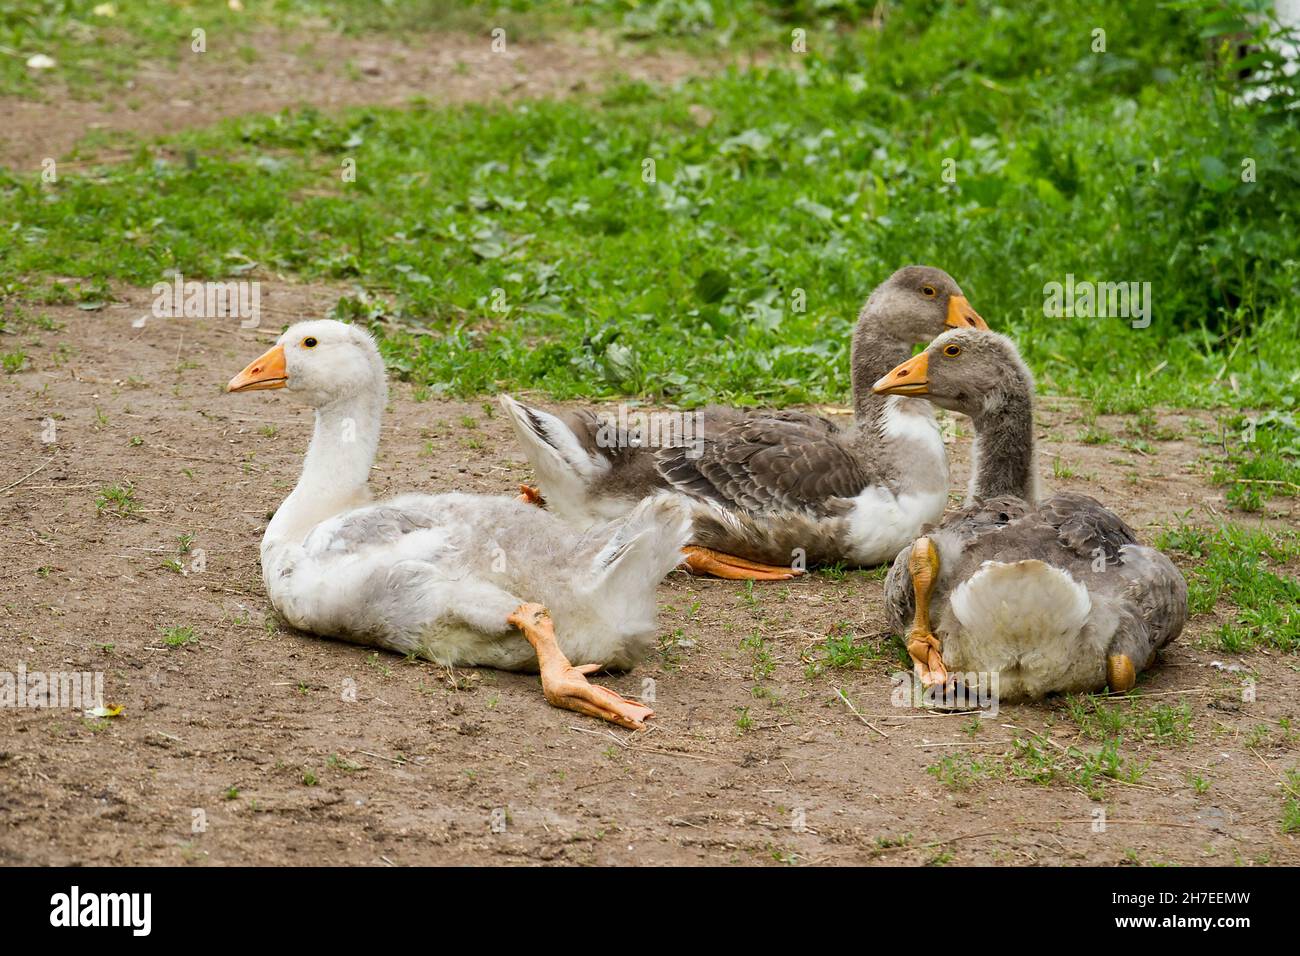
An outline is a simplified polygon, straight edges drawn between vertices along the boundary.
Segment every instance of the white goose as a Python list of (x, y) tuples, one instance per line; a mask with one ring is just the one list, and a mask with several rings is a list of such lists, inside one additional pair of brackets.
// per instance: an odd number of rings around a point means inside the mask
[(360, 328), (320, 319), (295, 324), (226, 386), (232, 392), (283, 388), (316, 409), (315, 427), (299, 482), (268, 524), (261, 546), (263, 577), (272, 605), (294, 628), (418, 656), (443, 664), (540, 671), (543, 692), (550, 703), (636, 729), (653, 711), (587, 681), (585, 675), (604, 668), (629, 669), (648, 652), (655, 636), (656, 583), (677, 564), (690, 532), (686, 508), (666, 495), (648, 499), (625, 517), (579, 534), (548, 513), (510, 498), (455, 493), (434, 495), (410, 494), (372, 504), (367, 479), (376, 454), (387, 391), (384, 366), (372, 338)]

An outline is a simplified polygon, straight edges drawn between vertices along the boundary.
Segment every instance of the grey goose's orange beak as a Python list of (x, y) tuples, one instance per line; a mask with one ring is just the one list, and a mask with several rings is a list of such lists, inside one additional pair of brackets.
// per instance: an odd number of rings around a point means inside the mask
[(226, 388), (227, 392), (237, 392), (281, 388), (287, 384), (286, 354), (282, 345), (277, 344), (247, 366), (229, 382)]
[(899, 365), (877, 381), (872, 387), (873, 393), (883, 395), (928, 395), (928, 352), (922, 352)]
[(972, 307), (964, 295), (956, 295), (949, 298), (945, 325), (954, 328), (974, 328), (988, 330), (988, 325)]

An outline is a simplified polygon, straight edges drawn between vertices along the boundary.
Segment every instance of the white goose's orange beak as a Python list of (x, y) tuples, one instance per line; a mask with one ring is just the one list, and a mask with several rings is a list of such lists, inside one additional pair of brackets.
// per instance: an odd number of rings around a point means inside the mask
[(895, 368), (877, 381), (871, 388), (874, 393), (884, 395), (928, 395), (928, 352), (922, 352)]
[(986, 322), (971, 306), (964, 295), (956, 295), (949, 298), (945, 325), (954, 328), (969, 328), (988, 329)]
[(227, 384), (226, 391), (232, 392), (284, 388), (287, 383), (286, 356), (282, 345), (277, 344), (247, 366)]

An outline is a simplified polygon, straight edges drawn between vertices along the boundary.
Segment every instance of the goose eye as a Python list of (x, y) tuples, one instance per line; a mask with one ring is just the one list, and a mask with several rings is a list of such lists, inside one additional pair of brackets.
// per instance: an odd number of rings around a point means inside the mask
[(934, 287), (926, 285), (928, 286), (922, 286), (920, 291), (925, 297), (934, 298), (937, 293)]
[(961, 346), (954, 344), (950, 344), (944, 347), (943, 352), (946, 356), (955, 357), (961, 353)]
[(315, 337), (306, 337), (302, 343), (303, 347), (308, 348), (314, 348), (319, 343)]

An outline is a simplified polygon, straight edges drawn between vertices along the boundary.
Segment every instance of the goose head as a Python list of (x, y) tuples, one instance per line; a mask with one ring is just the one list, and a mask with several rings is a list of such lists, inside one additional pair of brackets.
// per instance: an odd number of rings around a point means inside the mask
[(1033, 394), (1033, 379), (1013, 343), (1005, 337), (985, 329), (957, 328), (940, 335), (922, 352), (902, 363), (875, 382), (871, 390), (878, 395), (901, 395), (922, 397), (940, 407), (979, 419), (1018, 400), (1028, 401)]
[(872, 292), (863, 308), (859, 321), (860, 328), (874, 335), (881, 335), (910, 346), (928, 342), (952, 328), (972, 328), (987, 329), (987, 324), (973, 308), (954, 279), (942, 269), (930, 266), (912, 265), (898, 270)]
[(343, 400), (352, 400), (383, 392), (385, 385), (384, 364), (372, 337), (361, 328), (332, 320), (311, 320), (297, 323), (289, 327), (271, 348), (252, 362), (230, 381), (226, 388), (228, 393), (283, 388), (311, 407), (322, 408)]

